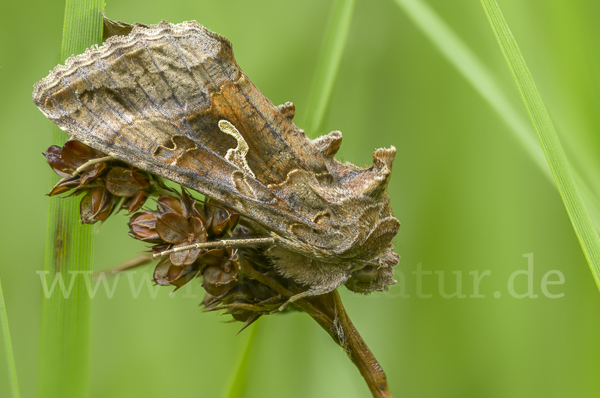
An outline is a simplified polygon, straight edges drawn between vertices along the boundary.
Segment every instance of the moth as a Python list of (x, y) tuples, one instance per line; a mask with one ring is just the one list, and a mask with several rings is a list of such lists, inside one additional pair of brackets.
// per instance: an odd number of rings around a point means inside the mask
[(174, 25), (164, 21), (156, 25), (135, 25), (123, 34), (109, 37), (102, 46), (88, 49), (84, 54), (73, 56), (34, 86), (33, 101), (48, 118), (74, 138), (94, 148), (140, 169), (176, 182), (215, 200), (249, 220), (258, 236), (247, 239), (232, 239), (203, 243), (202, 247), (262, 245), (273, 267), (281, 275), (307, 288), (294, 298), (324, 294), (344, 284), (351, 290), (364, 293), (387, 289), (393, 282), (393, 267), (400, 257), (393, 251), (392, 240), (401, 226), (392, 213), (387, 188), (396, 148), (378, 149), (373, 153), (373, 165), (365, 168), (337, 161), (334, 157), (341, 145), (342, 135), (338, 130), (312, 140), (293, 123), (295, 108), (291, 102), (276, 106), (254, 86), (237, 64), (230, 41), (193, 21)]

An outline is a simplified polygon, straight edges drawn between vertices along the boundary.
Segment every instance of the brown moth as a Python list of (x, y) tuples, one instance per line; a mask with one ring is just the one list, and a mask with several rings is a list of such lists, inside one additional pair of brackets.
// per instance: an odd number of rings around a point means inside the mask
[(343, 136), (338, 130), (311, 141), (292, 121), (295, 110), (293, 103), (276, 106), (253, 85), (236, 63), (230, 41), (193, 21), (175, 25), (164, 22), (150, 26), (138, 24), (127, 34), (109, 37), (102, 46), (89, 49), (83, 54), (71, 57), (34, 86), (33, 101), (46, 116), (74, 138), (98, 150), (147, 172), (169, 179), (212, 198), (251, 221), (259, 236), (252, 239), (226, 240), (204, 243), (202, 247), (266, 244), (268, 257), (279, 274), (307, 287), (306, 291), (294, 297), (324, 294), (344, 284), (351, 290), (364, 293), (386, 289), (393, 282), (393, 268), (399, 257), (393, 251), (392, 240), (401, 225), (392, 213), (387, 187), (396, 148), (375, 150), (372, 167), (362, 168), (334, 159)]

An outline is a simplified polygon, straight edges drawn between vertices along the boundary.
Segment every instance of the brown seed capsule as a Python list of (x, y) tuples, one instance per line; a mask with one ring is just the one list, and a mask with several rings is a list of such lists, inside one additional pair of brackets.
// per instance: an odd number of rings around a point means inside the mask
[(44, 154), (49, 164), (55, 173), (62, 177), (66, 177), (71, 175), (74, 170), (64, 162), (61, 155), (62, 151), (61, 147), (55, 145), (51, 145)]
[(107, 155), (84, 144), (76, 140), (70, 140), (65, 143), (61, 155), (63, 162), (70, 167), (73, 172), (78, 168), (82, 166), (91, 160), (101, 158)]
[(128, 224), (130, 228), (130, 232), (133, 237), (139, 240), (154, 243), (160, 243), (162, 240), (156, 230), (156, 223), (159, 216), (159, 212), (140, 212), (132, 216)]
[(164, 258), (155, 268), (153, 279), (156, 284), (163, 286), (175, 286), (177, 289), (184, 285), (196, 276), (200, 270), (199, 264), (191, 264), (183, 266), (173, 265), (168, 258)]
[(130, 198), (124, 200), (120, 208), (128, 211), (128, 214), (132, 214), (138, 210), (143, 206), (150, 196), (150, 193), (146, 191), (140, 190), (136, 195)]
[(107, 173), (106, 180), (106, 189), (112, 194), (116, 196), (128, 198), (136, 196), (142, 190), (147, 189), (151, 186), (150, 179), (144, 173), (121, 167), (114, 167)]
[(82, 222), (88, 224), (93, 224), (99, 221), (105, 221), (117, 207), (118, 203), (123, 201), (119, 209), (126, 209), (130, 214), (142, 207), (154, 189), (153, 182), (158, 177), (151, 177), (148, 173), (134, 169), (122, 162), (114, 160), (98, 161), (98, 159), (107, 158), (105, 154), (75, 140), (71, 140), (65, 143), (64, 147), (50, 146), (44, 154), (52, 169), (63, 178), (54, 186), (49, 194), (51, 196), (71, 191), (75, 194), (85, 193), (80, 206), (81, 210), (80, 215)]
[(157, 208), (160, 213), (170, 213), (168, 212), (184, 215), (184, 208), (186, 208), (185, 203), (181, 199), (170, 196), (164, 195), (158, 198), (157, 203)]
[(214, 296), (220, 296), (229, 291), (237, 285), (237, 269), (232, 266), (227, 267), (209, 266), (204, 270), (203, 277), (203, 283), (202, 285), (206, 292)]

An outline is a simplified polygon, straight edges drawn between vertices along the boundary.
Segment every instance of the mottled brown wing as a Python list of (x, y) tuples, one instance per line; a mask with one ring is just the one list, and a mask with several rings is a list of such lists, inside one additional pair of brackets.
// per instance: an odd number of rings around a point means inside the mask
[[(250, 82), (237, 65), (229, 41), (192, 21), (176, 25), (163, 22), (153, 26), (136, 26), (129, 35), (110, 37), (104, 45), (68, 59), (65, 66), (59, 66), (34, 87), (34, 101), (43, 113), (62, 129), (77, 139), (108, 154), (154, 174), (170, 179), (220, 201), (279, 233), (286, 234), (293, 223), (316, 229), (312, 217), (322, 209), (306, 209), (300, 198), (293, 194), (278, 194), (278, 190), (268, 188), (284, 186), (291, 171), (305, 171), (313, 175), (328, 176), (328, 170), (322, 156), (306, 135)], [(220, 119), (230, 122), (233, 130), (226, 123), (219, 126)]]

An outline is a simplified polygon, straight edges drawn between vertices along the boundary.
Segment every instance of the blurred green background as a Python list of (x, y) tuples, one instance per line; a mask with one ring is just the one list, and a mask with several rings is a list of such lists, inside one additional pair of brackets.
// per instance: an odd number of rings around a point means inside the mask
[[(338, 158), (362, 165), (370, 164), (373, 149), (393, 144), (398, 150), (389, 192), (402, 227), (395, 241), (401, 261), (396, 269), (401, 282), (386, 293), (363, 297), (341, 289), (350, 316), (388, 375), (391, 391), (398, 397), (597, 397), (600, 391), (600, 302), (598, 292), (559, 196), (501, 118), (392, 0), (358, 0), (340, 71), (323, 131), (307, 131), (312, 138), (332, 130), (341, 130), (345, 137)], [(0, 38), (0, 142), (3, 177), (0, 275), (3, 284), (23, 397), (33, 397), (36, 389), (42, 291), (38, 272), (43, 266), (50, 170), (41, 154), (51, 142), (53, 126), (31, 102), (32, 85), (58, 63), (65, 1), (4, 2)], [(135, 299), (123, 274), (111, 299), (101, 288), (92, 302), (91, 397), (219, 397), (226, 389), (249, 333), (236, 334), (241, 324), (223, 322), (226, 318), (200, 312), (202, 289), (198, 283), (171, 296), (165, 287), (153, 298), (145, 286)], [(333, 1), (280, 1), (122, 0), (106, 2), (108, 17), (129, 22), (157, 23), (161, 18), (174, 23), (194, 19), (232, 40), (238, 62), (246, 74), (274, 103), (295, 102), (297, 124), (302, 128), (320, 47)], [(600, 166), (600, 99), (599, 2), (592, 0), (503, 0), (498, 1), (528, 64), (572, 163), (595, 190)], [(326, 333), (306, 315), (295, 313), (261, 318), (249, 358), (249, 371), (244, 397), (369, 397), (369, 392), (359, 373)], [(427, 0), (428, 4), (484, 63), (525, 120), (529, 122), (513, 82), (478, 0)], [(145, 246), (128, 237), (125, 216), (112, 217), (96, 234), (95, 269), (107, 269), (139, 253)], [(527, 253), (533, 253), (533, 292), (538, 298), (516, 298), (509, 294), (508, 281), (515, 271), (527, 269)], [(551, 299), (542, 292), (542, 277), (552, 269), (564, 274), (564, 284), (547, 286), (549, 293), (563, 296)], [(7, 364), (0, 360), (0, 397), (9, 395)], [(444, 298), (440, 291), (440, 274), (447, 293), (456, 292), (458, 274), (466, 298)], [(478, 299), (474, 296), (472, 271), (492, 273), (482, 279)], [(419, 298), (415, 272), (419, 268), (433, 275), (424, 275), (422, 290), (431, 298)], [(517, 294), (529, 289), (526, 275), (514, 279)], [(142, 270), (131, 279), (137, 285), (145, 279)]]

